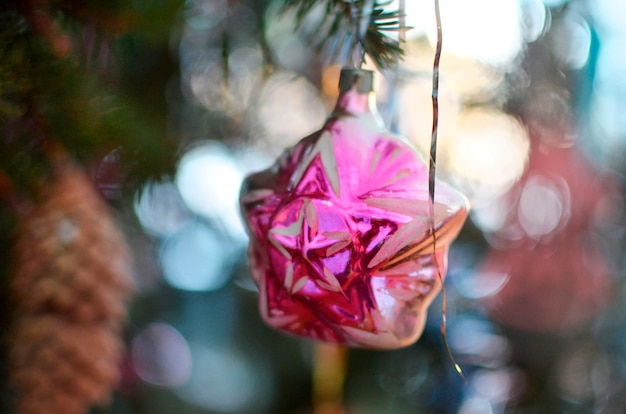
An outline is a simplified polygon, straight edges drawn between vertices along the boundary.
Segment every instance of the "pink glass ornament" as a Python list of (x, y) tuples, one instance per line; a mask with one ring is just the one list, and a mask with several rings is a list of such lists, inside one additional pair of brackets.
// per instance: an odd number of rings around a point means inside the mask
[(411, 345), (423, 332), (427, 308), (441, 288), (436, 263), (442, 275), (446, 272), (448, 247), (459, 232), (467, 216), (468, 203), (461, 194), (442, 183), (438, 183), (434, 209), (436, 248), (434, 253), (430, 222), (428, 190), (428, 169), (412, 147), (403, 139), (388, 132), (375, 108), (375, 99), (372, 89), (372, 72), (353, 69), (343, 69), (340, 81), (340, 95), (335, 109), (321, 130), (305, 138), (283, 154), (271, 168), (249, 176), (244, 182), (240, 202), (251, 239), (249, 251), (252, 275), (260, 290), (259, 305), (262, 318), (272, 327), (287, 333), (350, 346), (391, 349)]

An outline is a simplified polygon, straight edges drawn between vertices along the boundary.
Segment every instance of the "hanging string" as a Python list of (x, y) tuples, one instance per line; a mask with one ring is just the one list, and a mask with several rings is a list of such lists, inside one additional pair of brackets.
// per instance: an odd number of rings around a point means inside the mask
[(457, 363), (452, 353), (447, 340), (447, 297), (443, 277), (436, 253), (435, 215), (434, 211), (435, 195), (436, 159), (437, 144), (439, 120), (439, 104), (438, 100), (439, 86), (439, 72), (443, 41), (441, 20), (439, 4), (439, 0), (434, 0), (435, 12), (437, 31), (437, 40), (433, 68), (432, 97), (432, 130), (430, 148), (429, 177), (429, 198), (430, 228), (433, 246), (433, 257), (439, 280), (442, 287), (442, 320), (440, 328), (442, 338), (446, 351), (456, 370), (465, 381), (465, 379), (462, 369)]

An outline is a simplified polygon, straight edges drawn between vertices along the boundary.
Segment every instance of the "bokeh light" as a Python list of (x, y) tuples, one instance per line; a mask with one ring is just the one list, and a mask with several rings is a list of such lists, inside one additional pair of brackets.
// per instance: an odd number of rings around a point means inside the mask
[(189, 0), (185, 2), (185, 8), (183, 14), (187, 25), (196, 30), (200, 30), (205, 31), (210, 29), (221, 23), (226, 16), (228, 9), (228, 0)]
[(296, 30), (296, 17), (293, 11), (282, 13), (280, 11), (281, 4), (276, 0), (268, 9), (266, 13), (267, 23), (265, 29), (265, 36), (268, 44), (280, 66), (280, 67), (293, 71), (301, 71), (305, 69), (313, 56), (311, 48), (306, 40), (299, 35)]
[(548, 30), (551, 24), (551, 14), (542, 0), (519, 0), (520, 9), (522, 19), (523, 35), (525, 42), (533, 42), (541, 38)]
[(548, 7), (553, 8), (557, 8), (561, 7), (569, 1), (570, 0), (542, 0), (544, 4)]
[(620, 363), (609, 356), (605, 351), (590, 344), (583, 344), (567, 350), (560, 356), (556, 366), (555, 377), (555, 385), (563, 399), (580, 404), (588, 404), (596, 399), (603, 402), (595, 405), (602, 406), (608, 402), (608, 396), (612, 393), (613, 381), (618, 378), (615, 366)]
[(509, 342), (505, 337), (494, 332), (492, 325), (487, 321), (472, 317), (459, 317), (450, 325), (449, 334), (449, 341), (451, 348), (465, 362), (478, 366), (494, 368), (506, 365), (511, 355), (511, 348)]
[(598, 21), (600, 28), (611, 32), (615, 32), (623, 34), (626, 32), (626, 29), (623, 18), (626, 14), (626, 3), (620, 0), (595, 0), (586, 2), (592, 14)]
[(474, 396), (464, 400), (459, 410), (459, 414), (494, 414), (493, 408), (491, 404), (488, 399)]
[(569, 188), (567, 184), (562, 178), (557, 177), (554, 181), (540, 175), (528, 177), (522, 190), (518, 206), (518, 212), (519, 222), (522, 228), (527, 235), (532, 238), (538, 239), (555, 231), (561, 226), (566, 224), (570, 215), (570, 199)]
[(200, 0), (188, 0), (184, 12), (184, 25), (181, 35), (179, 50), (181, 65), (183, 92), (210, 112), (242, 117), (254, 100), (258, 83), (262, 81), (262, 70), (264, 62), (262, 47), (254, 37), (257, 27), (257, 17), (255, 11), (243, 4), (233, 5), (226, 1)]
[(250, 355), (245, 355), (230, 347), (221, 347), (192, 344), (191, 351), (194, 361), (190, 379), (185, 385), (177, 390), (177, 394), (182, 398), (202, 408), (213, 412), (251, 414), (264, 412), (272, 401), (274, 384), (270, 372), (264, 368), (264, 364), (253, 362)]
[(577, 13), (571, 12), (564, 18), (554, 25), (551, 36), (553, 51), (555, 56), (565, 68), (572, 69), (580, 69), (586, 64), (589, 56), (591, 43), (591, 33), (590, 28), (586, 20)]
[(175, 387), (183, 385), (189, 378), (192, 370), (192, 359), (188, 343), (182, 335), (172, 326), (164, 323), (152, 323), (136, 335), (132, 341), (131, 350), (132, 363), (136, 373), (142, 380), (150, 384), (162, 387)]
[(200, 222), (189, 222), (165, 240), (161, 248), (160, 261), (165, 279), (169, 284), (178, 289), (190, 291), (209, 291), (221, 288), (229, 280), (232, 264), (232, 251), (223, 238), (212, 228)]
[(518, 396), (518, 394), (523, 386), (524, 379), (518, 369), (508, 368), (484, 369), (480, 369), (472, 373), (468, 380), (466, 392), (466, 396), (460, 408), (459, 413), (470, 413), (474, 414), (491, 413), (501, 413), (506, 412), (506, 407), (508, 402)]
[(505, 403), (518, 391), (522, 381), (521, 374), (518, 369), (508, 368), (489, 369), (481, 369), (474, 373), (472, 377), (472, 385), (476, 392), (486, 398), (494, 405), (502, 407), (502, 404)]
[[(432, 100), (431, 96), (432, 84), (432, 79), (425, 74), (412, 74), (397, 93), (399, 102), (396, 110), (398, 114), (397, 118), (399, 132), (411, 140), (419, 149), (422, 154), (428, 154), (431, 136), (432, 112)], [(441, 122), (439, 132), (442, 142), (448, 139), (452, 134), (460, 109), (460, 100), (455, 90), (446, 80), (440, 84), (439, 97), (439, 110)]]
[(626, 30), (621, 35), (608, 38), (604, 41), (599, 53), (590, 106), (590, 122), (594, 133), (590, 138), (604, 159), (620, 168), (623, 164), (620, 153), (626, 148), (626, 120), (622, 115), (622, 109), (626, 101), (626, 83), (624, 76), (626, 69), (626, 58), (622, 52), (626, 34)]
[(176, 187), (170, 182), (148, 184), (135, 196), (134, 209), (136, 215), (145, 231), (150, 234), (161, 237), (165, 237), (169, 235), (182, 225), (191, 215), (184, 204)]
[(176, 184), (183, 200), (189, 209), (196, 213), (209, 218), (220, 220), (231, 234), (237, 237), (245, 237), (245, 233), (238, 214), (238, 201), (239, 189), (243, 180), (243, 173), (239, 168), (228, 149), (222, 144), (216, 141), (205, 141), (193, 147), (181, 158), (176, 177)]
[(279, 148), (294, 144), (301, 138), (321, 128), (326, 117), (327, 112), (316, 87), (305, 78), (293, 72), (285, 71), (279, 71), (270, 77), (263, 86), (257, 108), (257, 119), (264, 132), (266, 139), (274, 146)]
[(495, 198), (509, 189), (523, 173), (527, 159), (529, 147), (529, 142), (526, 130), (512, 117), (491, 109), (484, 109), (479, 108), (467, 110), (461, 113), (457, 122), (455, 132), (446, 140), (442, 142), (442, 152), (443, 164), (449, 166), (451, 175), (454, 179), (464, 190), (476, 208), (489, 203)]
[(424, 353), (417, 350), (408, 349), (403, 351), (382, 355), (378, 362), (376, 367), (377, 377), (377, 381), (383, 389), (390, 394), (414, 396), (427, 394), (433, 388), (433, 384), (429, 382), (430, 377), (433, 373), (432, 361)]
[(505, 285), (508, 280), (509, 276), (506, 272), (485, 272), (479, 273), (472, 271), (465, 274), (461, 275), (453, 280), (454, 287), (459, 294), (464, 297), (470, 299), (479, 299), (494, 295)]
[[(457, 0), (441, 2), (441, 9), (442, 25), (445, 31), (445, 37), (446, 51), (456, 55), (468, 57), (494, 65), (505, 65), (510, 63), (520, 52), (522, 48), (522, 32), (520, 10), (517, 0), (479, 0), (475, 1)], [(416, 38), (426, 34), (433, 45), (436, 41), (436, 32), (434, 14), (434, 7), (432, 2), (413, 1), (406, 1), (407, 24), (412, 28), (407, 34), (409, 38)], [(387, 8), (394, 11), (398, 8), (398, 2), (394, 1)]]

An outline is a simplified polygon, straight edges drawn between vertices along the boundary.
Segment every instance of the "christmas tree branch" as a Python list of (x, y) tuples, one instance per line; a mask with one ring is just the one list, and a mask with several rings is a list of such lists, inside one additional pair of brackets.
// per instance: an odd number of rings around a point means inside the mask
[(313, 29), (305, 31), (318, 51), (325, 50), (332, 60), (344, 51), (341, 45), (347, 42), (336, 42), (337, 39), (352, 39), (350, 54), (352, 55), (356, 47), (360, 47), (363, 55), (367, 55), (379, 69), (384, 69), (393, 65), (404, 54), (399, 42), (387, 36), (384, 32), (405, 30), (400, 23), (401, 11), (387, 11), (383, 8), (391, 1), (365, 0), (286, 0), (283, 10), (295, 10), (296, 20), (299, 27), (304, 27), (303, 22), (318, 12), (322, 12), (322, 17), (312, 25)]
[[(28, 0), (0, 7), (0, 82), (0, 169), (12, 182), (16, 190), (29, 192), (43, 182), (48, 173), (47, 147), (52, 142), (60, 145), (75, 159), (85, 165), (91, 165), (116, 148), (122, 149), (123, 155), (121, 165), (129, 191), (142, 184), (172, 174), (176, 159), (176, 143), (167, 136), (163, 126), (153, 121), (153, 117), (123, 89), (119, 78), (110, 78), (111, 73), (118, 73), (120, 65), (114, 62), (114, 48), (121, 45), (115, 27), (122, 26), (130, 18), (126, 14), (114, 15), (113, 11), (95, 15), (93, 19), (84, 18), (78, 9), (72, 8), (63, 2), (48, 3), (41, 0)], [(103, 63), (94, 65), (92, 58), (96, 52)], [(93, 44), (97, 42), (107, 46), (101, 51)]]

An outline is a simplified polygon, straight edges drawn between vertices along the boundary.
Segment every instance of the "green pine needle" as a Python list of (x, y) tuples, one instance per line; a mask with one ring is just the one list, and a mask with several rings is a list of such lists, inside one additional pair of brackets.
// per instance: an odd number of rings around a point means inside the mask
[(305, 20), (319, 11), (325, 11), (324, 15), (309, 30), (303, 29), (318, 52), (325, 51), (333, 60), (339, 55), (346, 52), (346, 47), (351, 49), (355, 40), (359, 43), (364, 54), (370, 58), (377, 68), (382, 69), (388, 68), (397, 62), (404, 54), (399, 42), (387, 36), (384, 32), (401, 30), (400, 23), (401, 11), (385, 11), (383, 7), (391, 3), (387, 0), (375, 0), (370, 14), (368, 27), (363, 36), (358, 35), (354, 20), (355, 16), (364, 16), (369, 12), (365, 9), (367, 2), (362, 0), (286, 0), (282, 11), (294, 10), (298, 27), (303, 28)]

